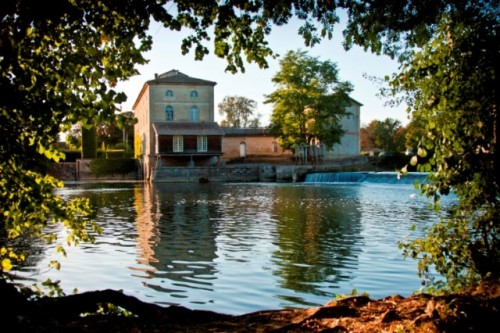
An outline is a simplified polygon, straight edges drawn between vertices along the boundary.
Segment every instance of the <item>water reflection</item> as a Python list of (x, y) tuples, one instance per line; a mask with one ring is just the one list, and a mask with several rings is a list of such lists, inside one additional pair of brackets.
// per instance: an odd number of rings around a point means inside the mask
[(53, 256), (53, 248), (45, 247), (46, 256), (22, 269), (20, 273), (37, 271), (39, 282), (48, 278), (62, 281), (62, 287), (69, 292), (77, 286), (80, 291), (111, 288), (120, 289), (143, 300), (160, 304), (177, 304), (189, 307), (238, 314), (265, 309), (322, 305), (339, 293), (349, 293), (353, 288), (369, 292), (372, 297), (382, 297), (393, 293), (409, 294), (419, 286), (415, 262), (403, 262), (396, 243), (408, 233), (411, 223), (432, 223), (436, 218), (423, 199), (414, 197), (414, 190), (397, 187), (357, 185), (334, 186), (295, 184), (230, 184), (113, 183), (109, 184), (76, 184), (61, 190), (60, 194), (65, 197), (86, 196), (97, 209), (96, 218), (103, 228), (103, 233), (94, 244), (83, 244), (70, 252), (60, 272), (41, 270)]
[(158, 240), (154, 245), (155, 260), (149, 264), (156, 269), (153, 275), (155, 280), (144, 284), (156, 290), (170, 293), (174, 297), (188, 297), (184, 295), (190, 290), (199, 288), (213, 291), (211, 281), (217, 272), (214, 261), (217, 257), (215, 240), (216, 232), (209, 218), (212, 214), (216, 214), (217, 210), (213, 202), (209, 197), (214, 194), (210, 191), (206, 191), (207, 187), (199, 188), (200, 184), (156, 184), (147, 186), (151, 190), (152, 208), (156, 212), (157, 222)]
[[(333, 289), (337, 288), (340, 281), (350, 279), (356, 265), (357, 255), (361, 248), (360, 225), (360, 204), (357, 198), (357, 189), (353, 188), (346, 192), (334, 187), (298, 186), (290, 188), (278, 188), (276, 197), (280, 198), (274, 203), (273, 212), (278, 222), (279, 248), (273, 255), (276, 267), (275, 274), (280, 277), (281, 287), (310, 294), (333, 297), (335, 294)], [(294, 297), (294, 301), (309, 305), (309, 303)]]
[(356, 264), (357, 252), (361, 250), (360, 224), (360, 210), (357, 190), (338, 191), (333, 188), (302, 186), (215, 184), (160, 184), (145, 184), (142, 191), (135, 189), (136, 224), (138, 236), (138, 262), (140, 266), (130, 268), (145, 274), (136, 276), (144, 279), (143, 285), (156, 291), (168, 293), (175, 298), (183, 298), (194, 289), (214, 291), (217, 275), (238, 271), (242, 278), (250, 283), (255, 279), (269, 279), (268, 274), (279, 278), (274, 282), (281, 290), (290, 290), (275, 296), (280, 299), (296, 304), (307, 305), (317, 305), (298, 295), (315, 295), (323, 297), (333, 297), (339, 281), (350, 279)]

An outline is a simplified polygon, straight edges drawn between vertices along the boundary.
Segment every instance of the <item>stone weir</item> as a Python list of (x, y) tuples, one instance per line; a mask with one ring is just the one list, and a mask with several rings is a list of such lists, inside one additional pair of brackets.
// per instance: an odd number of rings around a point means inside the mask
[(163, 167), (155, 168), (153, 173), (152, 182), (255, 182), (276, 181), (276, 167), (267, 165), (239, 165), (237, 166), (221, 166), (199, 167)]
[(333, 172), (338, 171), (338, 167), (332, 166), (324, 166), (290, 165), (243, 164), (239, 165), (200, 167), (163, 167), (155, 168), (153, 172), (152, 182), (303, 182), (306, 178), (307, 174), (320, 170), (323, 172), (328, 171)]

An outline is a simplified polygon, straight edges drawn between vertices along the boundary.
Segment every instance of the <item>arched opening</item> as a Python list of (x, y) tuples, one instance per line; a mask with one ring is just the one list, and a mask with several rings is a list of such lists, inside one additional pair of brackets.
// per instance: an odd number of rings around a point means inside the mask
[(240, 141), (240, 157), (245, 158), (246, 156), (246, 144), (243, 140), (241, 143)]

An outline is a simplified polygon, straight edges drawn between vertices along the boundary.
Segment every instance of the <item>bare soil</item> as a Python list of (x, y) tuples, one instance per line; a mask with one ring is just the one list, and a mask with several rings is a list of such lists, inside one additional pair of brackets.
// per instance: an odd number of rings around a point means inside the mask
[[(133, 297), (111, 290), (97, 291), (56, 298), (46, 298), (30, 301), (13, 286), (0, 280), (0, 287), (4, 308), (1, 312), (2, 332), (79, 332), (83, 333), (114, 332), (132, 333), (145, 332), (306, 332), (413, 332), (492, 332), (499, 323), (500, 297), (500, 285), (498, 281), (486, 283), (461, 293), (439, 296), (433, 296), (424, 294), (414, 295), (406, 298), (396, 295), (376, 300), (363, 296), (351, 297), (329, 303), (317, 308), (260, 311), (241, 315), (228, 315), (215, 312), (192, 310), (180, 306), (161, 307), (157, 305), (143, 302)], [(81, 316), (81, 313), (94, 312), (98, 303), (102, 304), (111, 303), (133, 312), (134, 316), (102, 315)]]

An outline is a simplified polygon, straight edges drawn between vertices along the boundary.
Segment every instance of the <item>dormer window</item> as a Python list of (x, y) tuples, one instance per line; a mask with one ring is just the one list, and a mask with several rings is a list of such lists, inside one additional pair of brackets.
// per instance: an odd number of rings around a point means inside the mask
[(166, 97), (173, 97), (174, 95), (172, 90), (167, 90), (165, 94)]
[(198, 92), (194, 90), (192, 92), (191, 90), (190, 97), (195, 98), (199, 97), (198, 96)]

